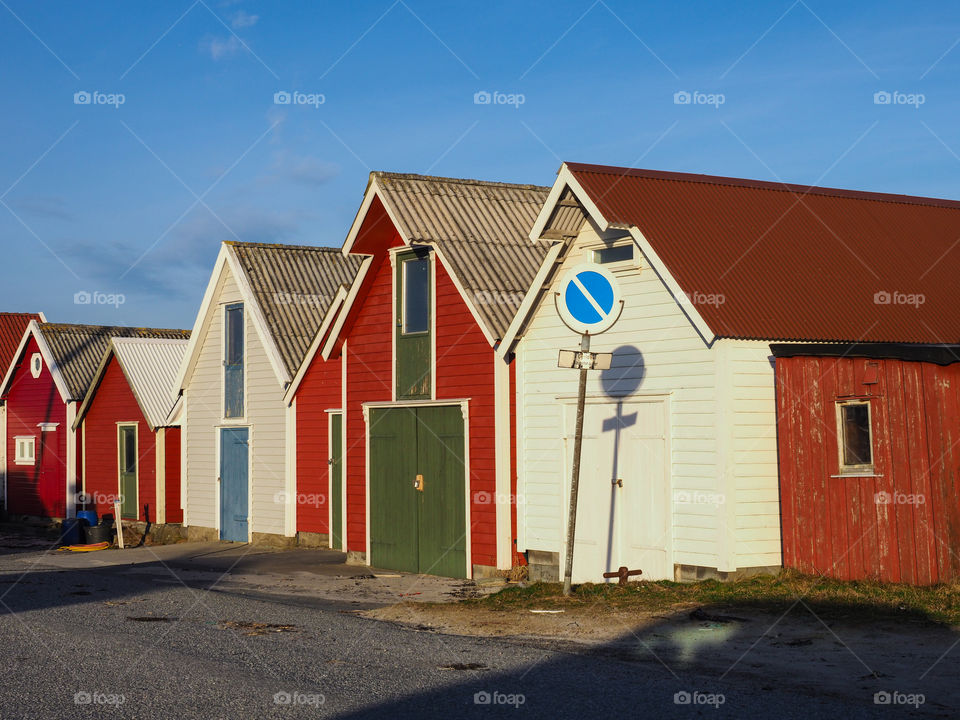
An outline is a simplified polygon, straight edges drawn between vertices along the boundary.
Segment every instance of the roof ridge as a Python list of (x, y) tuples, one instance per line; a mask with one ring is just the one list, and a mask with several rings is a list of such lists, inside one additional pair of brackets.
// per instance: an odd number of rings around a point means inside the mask
[(601, 174), (610, 174), (659, 180), (665, 180), (783, 192), (804, 195), (813, 195), (899, 204), (918, 205), (960, 210), (960, 201), (943, 198), (938, 198), (808, 185), (692, 173), (576, 163), (565, 163), (572, 172), (591, 172)]
[(473, 185), (517, 189), (525, 189), (543, 191), (549, 191), (551, 187), (531, 184), (511, 183), (499, 181), (488, 181), (475, 179), (425, 175), (413, 173), (402, 173), (383, 171), (372, 171), (371, 175), (378, 177), (393, 179), (417, 180), (465, 185)]
[(329, 252), (342, 253), (340, 247), (308, 245), (302, 245), (275, 243), (236, 241), (230, 241), (223, 241), (224, 244), (236, 247), (252, 247), (274, 249), (309, 250)]
[(69, 329), (77, 331), (84, 330), (105, 331), (118, 330), (130, 330), (154, 332), (189, 333), (192, 331), (188, 329), (172, 328), (161, 328), (137, 326), (121, 326), (65, 323), (48, 323), (37, 323), (42, 328), (46, 328)]

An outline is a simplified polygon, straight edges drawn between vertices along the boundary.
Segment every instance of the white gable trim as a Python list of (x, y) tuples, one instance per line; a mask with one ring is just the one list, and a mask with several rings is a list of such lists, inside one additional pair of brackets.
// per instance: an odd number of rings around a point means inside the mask
[(278, 347), (270, 331), (262, 310), (254, 295), (248, 278), (231, 246), (227, 245), (227, 261), (233, 274), (246, 305), (251, 307), (250, 317), (264, 347), (279, 383), (285, 388), (292, 379), (287, 370)]
[(206, 320), (213, 309), (217, 286), (221, 279), (225, 267), (231, 271), (245, 305), (250, 309), (249, 316), (265, 349), (272, 368), (279, 384), (284, 387), (291, 379), (286, 369), (278, 348), (268, 328), (260, 306), (252, 292), (249, 281), (230, 245), (224, 242), (221, 248), (190, 336), (190, 340), (175, 385), (175, 397), (185, 389), (187, 379), (192, 372), (199, 356), (202, 329)]
[[(466, 291), (460, 279), (437, 245), (432, 245), (433, 250), (451, 279), (477, 324), (483, 333), (486, 339), (491, 346), (496, 345), (496, 338), (480, 315), (472, 299)], [(434, 312), (436, 308), (436, 298), (434, 298)]]
[(364, 198), (342, 248), (342, 253), (347, 256), (351, 253), (356, 240), (374, 198), (379, 197), (391, 222), (404, 239), (405, 243), (409, 244), (409, 235), (400, 223), (381, 193), (379, 181), (375, 174), (371, 172), (371, 177)]
[(550, 248), (542, 263), (538, 272), (526, 293), (516, 314), (497, 349), (497, 353), (502, 357), (506, 357), (515, 343), (520, 329), (533, 311), (533, 305), (546, 283), (547, 276), (557, 263), (559, 257), (565, 246), (563, 242), (556, 242)]
[(632, 226), (629, 231), (634, 240), (684, 313), (700, 334), (708, 346), (712, 345), (716, 336), (685, 293), (647, 240), (637, 227)]
[[(592, 221), (604, 232), (624, 228), (620, 225), (612, 225), (607, 221), (573, 174), (564, 163), (530, 233), (531, 242), (540, 241), (544, 229), (565, 189), (569, 187), (586, 210)], [(626, 228), (652, 267), (689, 320), (708, 345), (712, 345), (717, 335), (712, 331), (648, 241), (635, 225)], [(498, 350), (504, 357), (512, 348), (520, 329), (534, 311), (533, 302), (544, 288), (549, 269), (562, 260), (559, 256), (564, 244), (558, 242), (551, 249), (544, 261), (514, 320), (511, 324)]]
[(226, 245), (222, 245), (209, 281), (191, 333), (190, 338), (174, 387), (174, 397), (178, 396), (185, 388), (187, 376), (193, 371), (199, 354), (199, 346), (202, 328), (213, 303), (216, 287), (219, 282), (226, 260)]
[[(297, 372), (284, 395), (284, 403), (291, 404), (300, 385), (321, 346), (321, 343), (334, 320), (337, 316), (338, 311), (345, 301), (348, 295), (348, 288), (342, 284), (338, 289), (304, 358)], [(365, 258), (364, 263), (369, 260)]]
[(51, 349), (42, 333), (36, 320), (31, 320), (26, 329), (16, 352), (7, 371), (0, 388), (0, 395), (6, 394), (9, 390), (9, 385), (12, 379), (19, 360), (23, 355), (31, 337), (36, 339), (41, 354), (47, 367), (50, 371), (63, 403), (69, 402), (70, 397), (66, 382), (58, 365), (55, 360)]
[[(86, 395), (79, 407), (72, 428), (75, 431), (80, 426), (93, 399), (104, 375), (111, 359), (114, 355), (113, 339), (110, 338), (105, 352), (89, 386)], [(139, 399), (121, 362), (120, 364), (124, 377), (134, 394), (142, 414), (146, 417)], [(149, 430), (154, 431), (153, 426)], [(149, 421), (147, 418), (147, 423), (149, 427)]]
[(333, 326), (321, 351), (322, 359), (328, 360), (334, 346), (359, 293), (373, 260), (373, 256), (365, 256), (352, 285)]

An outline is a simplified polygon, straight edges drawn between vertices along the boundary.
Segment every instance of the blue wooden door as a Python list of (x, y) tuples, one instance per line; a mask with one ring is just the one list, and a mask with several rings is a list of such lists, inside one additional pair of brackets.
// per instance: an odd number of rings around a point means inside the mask
[(220, 536), (221, 540), (248, 542), (248, 428), (222, 428), (220, 448)]

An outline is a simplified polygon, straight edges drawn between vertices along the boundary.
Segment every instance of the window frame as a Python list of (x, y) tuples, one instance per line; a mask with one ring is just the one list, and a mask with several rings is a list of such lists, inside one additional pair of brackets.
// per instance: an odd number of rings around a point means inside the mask
[[(589, 255), (591, 262), (607, 267), (616, 268), (637, 267), (639, 260), (637, 252), (638, 248), (635, 242), (631, 238), (622, 242), (611, 242), (589, 248)], [(616, 260), (612, 260), (604, 262), (599, 259), (602, 252), (624, 247), (628, 247), (632, 250), (630, 258)]]
[[(871, 403), (868, 399), (845, 399), (836, 401), (836, 414), (839, 476), (875, 476), (875, 456), (873, 422), (873, 417)], [(867, 406), (867, 435), (869, 443), (870, 457), (870, 463), (847, 464), (845, 460), (845, 429), (844, 408), (851, 406)]]
[[(246, 418), (247, 386), (247, 370), (246, 366), (248, 345), (246, 333), (247, 326), (246, 319), (246, 307), (243, 301), (223, 303), (223, 310), (221, 346), (222, 361), (221, 384), (221, 405), (223, 422), (245, 422)], [(240, 388), (241, 395), (240, 400), (239, 414), (228, 414), (227, 393), (227, 367), (240, 367), (239, 373), (241, 377)], [(238, 364), (228, 363), (230, 355), (229, 344), (232, 337), (230, 333), (230, 320), (233, 311), (240, 311), (240, 323), (239, 332), (241, 344), (241, 360)]]
[[(31, 436), (21, 435), (19, 436), (14, 436), (15, 443), (14, 464), (24, 466), (36, 466), (36, 436)], [(29, 441), (28, 447), (32, 450), (29, 456), (21, 454), (21, 442), (26, 442)]]
[[(415, 336), (429, 334), (431, 326), (431, 265), (429, 255), (416, 253), (399, 257), (401, 265), (400, 270), (400, 334), (404, 336)], [(407, 293), (407, 274), (409, 263), (422, 263), (426, 270), (424, 280), (425, 299), (424, 306), (424, 329), (413, 331), (407, 329), (408, 300)]]

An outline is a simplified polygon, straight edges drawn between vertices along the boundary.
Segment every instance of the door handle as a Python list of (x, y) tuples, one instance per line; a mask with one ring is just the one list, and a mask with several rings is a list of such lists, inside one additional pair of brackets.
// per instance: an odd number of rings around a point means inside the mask
[(413, 485), (414, 489), (420, 492), (424, 492), (424, 484), (425, 486), (424, 478), (422, 474), (418, 474), (413, 481)]
[(618, 478), (613, 480), (612, 481), (612, 485), (616, 485), (620, 488), (624, 487), (623, 486), (623, 480), (622, 478)]
[(219, 476), (218, 475), (217, 481), (219, 484), (222, 480), (223, 479)]

